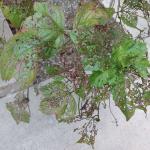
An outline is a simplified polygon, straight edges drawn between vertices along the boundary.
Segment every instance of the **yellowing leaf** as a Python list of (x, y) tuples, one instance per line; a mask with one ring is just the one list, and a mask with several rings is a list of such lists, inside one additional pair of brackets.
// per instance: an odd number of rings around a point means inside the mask
[[(24, 103), (23, 99), (17, 99), (13, 102), (10, 102), (6, 104), (6, 107), (7, 109), (11, 114), (13, 118), (16, 122), (18, 124), (21, 122), (29, 123), (30, 119), (30, 111), (28, 107), (28, 104), (26, 103)], [(22, 98), (24, 97), (19, 97)]]
[[(108, 11), (108, 9), (111, 10), (108, 8), (101, 8), (97, 7), (97, 6), (94, 2), (92, 3), (87, 3), (83, 5), (79, 8), (75, 17), (74, 24), (74, 28), (90, 27), (91, 26), (95, 25), (100, 24), (101, 19), (102, 20), (106, 20), (106, 22), (113, 16), (111, 15), (110, 14), (111, 11)], [(113, 10), (112, 13), (113, 15)]]
[(22, 82), (22, 89), (24, 86), (24, 88), (30, 85), (32, 85), (31, 84), (35, 78), (36, 74), (35, 61), (37, 57), (36, 58), (36, 53), (34, 50), (34, 48), (36, 48), (37, 43), (38, 45), (37, 41), (32, 39), (35, 35), (34, 31), (29, 31), (31, 32), (26, 32), (17, 34), (8, 41), (4, 47), (4, 49), (1, 54), (0, 59), (1, 60), (0, 67), (0, 74), (2, 79), (5, 80), (9, 80), (13, 77), (15, 77), (18, 82)]
[(31, 85), (36, 78), (36, 69), (31, 70), (33, 69), (26, 70), (28, 69), (25, 69), (21, 74), (20, 72), (18, 79), (20, 84), (23, 89), (26, 88)]
[(53, 113), (55, 113), (58, 120), (59, 121), (71, 122), (75, 116), (76, 114), (77, 109), (76, 102), (73, 96), (69, 92), (69, 90), (66, 84), (59, 80), (56, 79), (50, 83), (46, 85), (41, 88), (42, 94), (44, 98), (41, 102), (40, 105), (40, 111), (45, 114), (49, 115)]

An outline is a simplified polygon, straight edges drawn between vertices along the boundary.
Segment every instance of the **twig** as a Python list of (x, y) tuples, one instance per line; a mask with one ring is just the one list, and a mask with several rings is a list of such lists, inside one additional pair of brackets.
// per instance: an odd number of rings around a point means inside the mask
[(112, 111), (111, 106), (111, 102), (110, 98), (111, 100), (111, 96), (110, 94), (109, 103), (109, 109), (111, 114), (115, 121), (117, 127), (118, 126), (118, 122), (115, 116)]

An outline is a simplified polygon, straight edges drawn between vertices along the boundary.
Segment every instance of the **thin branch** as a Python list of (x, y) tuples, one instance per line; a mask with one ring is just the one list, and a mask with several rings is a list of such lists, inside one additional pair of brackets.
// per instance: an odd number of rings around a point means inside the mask
[(118, 125), (118, 123), (117, 119), (113, 113), (111, 107), (111, 95), (110, 93), (109, 104), (109, 109), (111, 114), (115, 121), (116, 125), (117, 127)]

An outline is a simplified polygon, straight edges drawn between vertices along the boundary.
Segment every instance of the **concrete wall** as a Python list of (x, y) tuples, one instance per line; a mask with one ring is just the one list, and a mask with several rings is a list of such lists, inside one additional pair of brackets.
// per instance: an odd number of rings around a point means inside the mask
[[(46, 116), (39, 112), (38, 109), (40, 98), (34, 95), (33, 89), (31, 89), (31, 93), (30, 97), (32, 100), (30, 103), (31, 115), (31, 119), (29, 124), (22, 123), (17, 126), (15, 122), (12, 118), (10, 114), (6, 109), (5, 103), (8, 102), (13, 101), (13, 96), (15, 95), (10, 95), (0, 100), (0, 150), (78, 150), (93, 150), (90, 146), (82, 144), (76, 144), (75, 142), (79, 138), (78, 134), (74, 133), (73, 130), (81, 124), (58, 124), (53, 116)], [(150, 146), (150, 108), (147, 114), (147, 118), (143, 111), (137, 110), (134, 117), (128, 122), (126, 122), (124, 117), (118, 108), (112, 103), (111, 105), (113, 113), (114, 113), (118, 121), (119, 126), (116, 127), (114, 120), (109, 111), (109, 109), (104, 109), (101, 106), (100, 112), (101, 120), (98, 126), (99, 131), (97, 137), (96, 136), (95, 150), (149, 150)]]
[(0, 9), (0, 37), (3, 37), (7, 42), (10, 38), (11, 36), (12, 38), (12, 33), (7, 22), (2, 13)]

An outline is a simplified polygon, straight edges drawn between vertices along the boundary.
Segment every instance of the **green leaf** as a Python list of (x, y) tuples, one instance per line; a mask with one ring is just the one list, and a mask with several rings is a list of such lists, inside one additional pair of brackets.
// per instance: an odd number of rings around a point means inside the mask
[(3, 80), (9, 80), (13, 77), (14, 77), (18, 80), (17, 81), (21, 83), (22, 87), (23, 88), (24, 88), (32, 83), (35, 78), (36, 70), (35, 62), (36, 64), (37, 55), (35, 51), (34, 51), (38, 44), (38, 40), (34, 39), (36, 35), (36, 32), (32, 31), (27, 31), (29, 32), (19, 33), (17, 34), (8, 41), (5, 46), (0, 57), (0, 59), (2, 62), (0, 64), (0, 73)]
[(146, 58), (142, 58), (144, 59), (135, 59), (134, 64), (135, 67), (137, 71), (140, 75), (140, 76), (144, 78), (148, 77), (149, 73), (148, 71), (148, 67), (150, 67), (150, 63), (148, 59)]
[(28, 105), (22, 102), (24, 101), (18, 100), (20, 101), (16, 100), (14, 102), (10, 102), (6, 104), (6, 107), (7, 109), (11, 114), (13, 118), (16, 122), (18, 124), (21, 122), (29, 123), (30, 119), (30, 114), (28, 109), (28, 111), (26, 110), (27, 106)]
[(53, 111), (55, 110), (50, 109), (49, 106), (49, 101), (47, 99), (43, 99), (42, 101), (41, 99), (40, 106), (39, 110), (43, 113), (47, 115), (49, 115), (55, 112)]
[(126, 24), (128, 26), (132, 27), (136, 27), (137, 25), (137, 23), (138, 19), (137, 14), (133, 13), (135, 12), (131, 12), (125, 13), (124, 11), (121, 15), (121, 19), (125, 25)]
[(52, 65), (54, 66), (46, 66), (46, 70), (49, 75), (58, 75), (62, 70), (62, 68), (56, 65)]
[(24, 17), (23, 13), (20, 9), (13, 7), (11, 7), (3, 6), (2, 9), (4, 15), (11, 23), (13, 27), (19, 28), (21, 24), (24, 19)]
[(43, 16), (45, 16), (49, 14), (48, 8), (48, 4), (44, 2), (35, 2), (34, 5), (34, 11), (38, 13)]
[[(120, 106), (121, 110), (125, 116), (127, 121), (129, 121), (131, 119), (135, 112), (135, 108), (133, 107), (128, 107), (126, 104), (125, 108), (121, 107)], [(120, 104), (123, 105), (124, 107), (124, 104)]]
[(58, 121), (62, 122), (62, 121), (70, 123), (71, 122), (72, 122), (76, 115), (77, 108), (75, 99), (71, 96), (69, 96), (69, 102), (68, 103), (64, 103), (57, 111), (56, 114), (56, 118), (57, 116)]
[(30, 0), (27, 0), (19, 2), (19, 4), (11, 4), (9, 5), (1, 4), (1, 6), (0, 6), (3, 13), (6, 19), (10, 21), (11, 25), (12, 26), (16, 28), (20, 28), (22, 24), (22, 23), (25, 19), (27, 17), (30, 15), (32, 15), (33, 11), (33, 2)]
[[(36, 12), (32, 17), (28, 17), (24, 22), (23, 26), (31, 30), (32, 29), (37, 31), (38, 38), (41, 39), (41, 44), (43, 48), (44, 53), (43, 54), (45, 58), (48, 58), (52, 56), (57, 53), (59, 49), (64, 43), (64, 28), (65, 24), (64, 13), (60, 7), (58, 6), (53, 5), (49, 8), (51, 8), (48, 14), (44, 14), (43, 16)], [(45, 5), (48, 7), (49, 7), (49, 5), (44, 3), (45, 4), (37, 3), (38, 7), (42, 7), (42, 11), (44, 9)]]
[(56, 109), (56, 117), (58, 121), (62, 121), (60, 120), (62, 119), (64, 114), (65, 114), (67, 107), (67, 102), (65, 100), (60, 107)]
[(58, 121), (63, 121), (68, 122), (72, 121), (76, 114), (76, 102), (73, 96), (69, 93), (69, 90), (66, 84), (61, 81), (56, 79), (47, 85), (42, 87), (40, 90), (42, 91), (42, 94), (44, 98), (41, 102), (40, 105), (40, 111), (44, 113), (45, 114), (50, 115), (54, 113), (55, 114)]
[[(48, 3), (44, 3), (36, 2), (34, 7), (35, 11), (35, 13), (32, 17), (28, 17), (24, 23), (24, 26), (29, 28), (33, 28), (35, 29), (36, 27), (41, 30), (41, 29), (49, 31), (47, 30), (49, 30), (61, 33), (63, 32), (65, 24), (64, 12), (63, 11), (59, 6), (53, 5), (48, 5)], [(48, 12), (48, 7), (50, 7), (50, 9)]]
[(142, 59), (146, 57), (146, 50), (147, 52), (146, 44), (140, 41), (136, 41), (130, 38), (124, 38), (122, 41), (113, 47), (112, 58), (115, 64), (120, 67), (125, 68), (127, 67), (128, 68), (135, 65), (135, 60), (141, 58), (139, 59), (143, 58)]
[(113, 69), (107, 69), (109, 70), (97, 71), (93, 72), (93, 73), (90, 77), (90, 82), (93, 86), (98, 87), (102, 87), (107, 84), (108, 86), (109, 84), (112, 85), (116, 82), (116, 71)]
[(53, 24), (55, 26), (61, 30), (63, 31), (64, 30), (65, 22), (64, 13), (62, 9), (58, 6), (53, 5), (51, 8), (51, 13), (49, 14), (49, 18), (50, 17)]
[(109, 76), (109, 72), (108, 71), (100, 72), (102, 71), (97, 71), (93, 73), (90, 77), (90, 81), (92, 84), (93, 85), (97, 87), (101, 87), (108, 83)]
[(75, 17), (74, 24), (74, 28), (79, 29), (77, 28), (90, 27), (96, 25), (100, 23), (100, 19), (106, 20), (106, 22), (111, 18), (113, 13), (112, 9), (106, 8), (100, 8), (96, 6), (96, 3), (92, 2), (90, 3), (86, 3), (84, 4), (79, 8)]
[(24, 67), (24, 68), (20, 70), (20, 72), (17, 77), (17, 81), (18, 81), (22, 89), (24, 89), (31, 85), (32, 85), (33, 82), (36, 78), (36, 68), (28, 68)]
[(150, 5), (147, 0), (124, 0), (123, 5), (125, 5), (125, 6), (130, 8), (131, 9), (140, 10), (145, 13), (145, 12), (150, 11)]
[(69, 34), (71, 39), (74, 44), (78, 44), (77, 36), (78, 36), (76, 32), (73, 31), (69, 32)]
[(6, 81), (11, 79), (13, 76), (15, 72), (16, 62), (15, 58), (12, 52), (11, 51), (7, 52), (5, 52), (3, 51), (0, 57), (1, 62), (0, 65), (0, 73), (2, 80), (6, 80)]
[(73, 97), (70, 101), (70, 108), (69, 112), (71, 112), (71, 115), (69, 116), (74, 117), (76, 114), (77, 108), (75, 99)]
[(76, 89), (75, 92), (78, 96), (84, 100), (85, 96), (85, 90), (84, 86), (80, 85), (79, 88)]
[(130, 100), (128, 100), (126, 96), (127, 96), (125, 90), (125, 77), (122, 76), (121, 75), (117, 81), (115, 86), (112, 86), (111, 93), (112, 91), (113, 99), (115, 103), (120, 109), (125, 116), (127, 121), (134, 115), (135, 111), (135, 107)]
[(146, 91), (146, 93), (145, 91), (143, 96), (145, 100), (149, 100), (150, 102), (150, 91)]
[(64, 35), (62, 34), (58, 36), (55, 42), (54, 47), (57, 49), (61, 48), (61, 46), (65, 43), (64, 40), (65, 42)]

